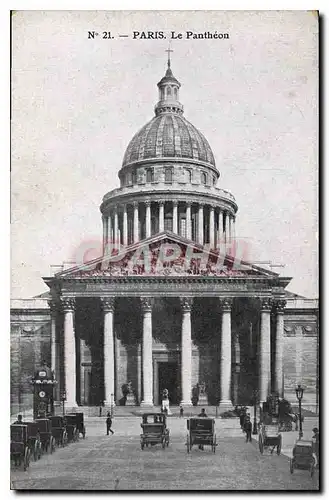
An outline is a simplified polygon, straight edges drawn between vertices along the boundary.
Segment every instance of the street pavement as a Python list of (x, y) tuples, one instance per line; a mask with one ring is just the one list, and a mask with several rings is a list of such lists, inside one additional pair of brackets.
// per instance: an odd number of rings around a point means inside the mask
[[(113, 425), (114, 435), (106, 436), (104, 419), (91, 418), (86, 420), (87, 435), (85, 440), (81, 439), (65, 448), (59, 448), (51, 455), (45, 455), (37, 462), (31, 462), (29, 469), (25, 472), (13, 466), (11, 472), (11, 488), (21, 490), (37, 489), (46, 490), (214, 490), (317, 490), (319, 486), (319, 474), (317, 470), (312, 479), (308, 471), (296, 470), (291, 475), (289, 469), (289, 458), (284, 455), (271, 454), (267, 450), (261, 456), (256, 439), (251, 443), (246, 443), (237, 421), (216, 420), (217, 449), (214, 455), (206, 445), (203, 451), (194, 446), (189, 455), (186, 450), (186, 419), (168, 418), (168, 426), (170, 430), (170, 443), (168, 448), (162, 449), (161, 445), (146, 448), (142, 451), (140, 447), (140, 419), (136, 417), (114, 419)], [(284, 444), (286, 437), (289, 433), (283, 433)]]

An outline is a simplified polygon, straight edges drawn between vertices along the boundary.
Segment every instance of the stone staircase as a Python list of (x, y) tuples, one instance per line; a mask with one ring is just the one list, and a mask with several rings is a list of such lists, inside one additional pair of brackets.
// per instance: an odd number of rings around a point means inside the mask
[[(151, 408), (144, 408), (140, 406), (114, 406), (114, 417), (138, 417), (147, 412), (161, 412), (161, 406), (154, 406)], [(110, 411), (110, 407), (82, 406), (78, 406), (75, 411), (83, 412), (87, 418), (105, 417), (108, 411)], [(190, 417), (197, 416), (201, 411), (201, 406), (192, 406), (193, 407), (184, 410), (184, 417)], [(214, 418), (217, 417), (219, 418), (218, 407), (214, 406), (204, 406), (207, 415)], [(180, 410), (179, 406), (171, 406), (170, 409), (172, 417), (180, 417)], [(56, 414), (61, 415), (63, 409), (58, 407), (56, 410)], [(225, 421), (230, 420), (236, 421), (236, 419), (225, 419)]]

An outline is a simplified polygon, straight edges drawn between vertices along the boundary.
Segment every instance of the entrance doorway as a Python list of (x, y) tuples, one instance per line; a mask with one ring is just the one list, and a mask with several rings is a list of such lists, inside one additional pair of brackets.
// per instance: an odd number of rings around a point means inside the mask
[(179, 384), (179, 377), (178, 362), (158, 362), (158, 374), (159, 404), (161, 404), (162, 398), (162, 393), (164, 389), (167, 389), (169, 393), (169, 400), (171, 405), (178, 405), (180, 401), (179, 400), (180, 395)]

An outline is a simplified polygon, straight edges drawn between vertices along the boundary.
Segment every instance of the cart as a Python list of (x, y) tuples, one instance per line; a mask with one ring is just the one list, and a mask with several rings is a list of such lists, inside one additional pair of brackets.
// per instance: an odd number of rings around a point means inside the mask
[(168, 447), (169, 443), (169, 430), (166, 424), (166, 415), (163, 413), (146, 413), (142, 415), (142, 421), (141, 426), (144, 432), (140, 435), (141, 441), (141, 449), (143, 450), (145, 445), (147, 447), (157, 444), (162, 444), (162, 448)]
[(39, 430), (42, 449), (43, 452), (47, 452), (52, 453), (55, 449), (55, 440), (52, 434), (52, 431), (51, 420), (47, 418), (43, 418), (41, 419), (36, 419), (35, 421), (38, 425)]
[(67, 434), (68, 442), (76, 442), (79, 438), (78, 419), (76, 414), (68, 414), (66, 415), (65, 416), (65, 425)]
[(81, 412), (77, 412), (75, 413), (69, 413), (68, 416), (74, 416), (75, 418), (76, 425), (80, 436), (81, 433), (83, 437), (85, 440), (86, 430), (84, 423), (84, 414)]
[(260, 427), (259, 436), (259, 449), (262, 455), (264, 453), (264, 449), (269, 448), (272, 455), (274, 450), (276, 448), (277, 455), (280, 455), (281, 451), (282, 443), (282, 436), (279, 431), (279, 424), (266, 424), (262, 423)]
[(299, 440), (295, 444), (293, 450), (293, 456), (290, 460), (290, 469), (291, 475), (294, 471), (294, 469), (300, 469), (309, 470), (311, 477), (313, 476), (315, 467), (315, 461), (316, 463), (315, 457), (313, 453), (313, 441)]
[(63, 447), (67, 445), (68, 441), (64, 418), (60, 416), (53, 416), (51, 417), (50, 418), (51, 422), (52, 436), (54, 437), (56, 445), (59, 447), (59, 446)]
[(194, 445), (199, 445), (199, 449), (203, 449), (204, 445), (210, 445), (213, 453), (215, 453), (217, 444), (216, 442), (215, 425), (215, 420), (211, 418), (206, 417), (198, 418), (194, 417), (187, 420), (187, 428), (188, 432), (186, 441), (187, 451), (189, 453)]
[(35, 422), (30, 421), (32, 422), (23, 422), (25, 423), (23, 424), (27, 426), (27, 433), (28, 445), (30, 449), (30, 452), (33, 457), (34, 461), (40, 460), (42, 452), (42, 447), (39, 430), (38, 424), (39, 423)]
[(25, 472), (29, 466), (30, 462), (30, 450), (28, 442), (28, 429), (26, 425), (16, 424), (12, 424), (10, 427), (11, 440), (10, 447), (10, 456), (14, 461), (15, 465), (21, 466), (22, 461)]

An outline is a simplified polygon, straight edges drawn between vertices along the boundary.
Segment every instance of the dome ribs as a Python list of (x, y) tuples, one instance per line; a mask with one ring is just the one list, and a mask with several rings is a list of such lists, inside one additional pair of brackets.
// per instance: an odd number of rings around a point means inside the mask
[(166, 158), (186, 158), (207, 163), (215, 166), (214, 158), (210, 147), (205, 137), (189, 122), (181, 115), (174, 113), (168, 112), (155, 117), (140, 130), (133, 138), (129, 144), (125, 154), (122, 166), (149, 159)]
[(172, 125), (173, 123), (174, 135), (174, 156), (176, 157), (180, 157), (182, 156), (181, 151), (181, 138), (179, 132), (179, 130), (178, 121), (174, 115), (171, 115)]
[(166, 115), (161, 115), (157, 118), (160, 122), (160, 123), (157, 133), (158, 131), (156, 138), (156, 142), (155, 157), (162, 157), (163, 155), (163, 132), (165, 123)]
[(153, 158), (155, 157), (156, 145), (156, 143), (158, 132), (159, 127), (161, 123), (161, 118), (159, 121), (160, 116), (159, 118), (155, 118), (151, 121), (150, 125), (152, 125), (150, 127), (143, 143), (144, 152), (140, 159), (144, 159)]
[(174, 147), (174, 131), (172, 117), (168, 115), (165, 118), (165, 123), (163, 133), (163, 156), (166, 157), (173, 157), (175, 156)]
[(185, 121), (180, 117), (178, 118), (177, 116), (177, 121), (179, 128), (179, 133), (181, 140), (181, 156), (187, 158), (194, 158), (193, 155), (193, 151), (189, 133), (188, 132)]

